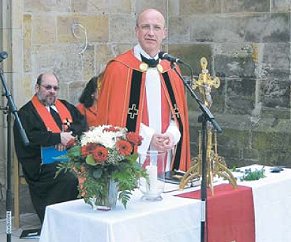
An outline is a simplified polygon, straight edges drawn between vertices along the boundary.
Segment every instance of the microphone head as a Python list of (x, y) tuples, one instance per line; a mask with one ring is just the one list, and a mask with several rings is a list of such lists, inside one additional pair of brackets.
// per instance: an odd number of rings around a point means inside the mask
[(164, 57), (167, 53), (162, 51), (160, 53), (159, 51), (158, 57), (161, 59), (165, 58)]
[(7, 58), (8, 57), (8, 53), (4, 51), (0, 52), (0, 61), (1, 61)]

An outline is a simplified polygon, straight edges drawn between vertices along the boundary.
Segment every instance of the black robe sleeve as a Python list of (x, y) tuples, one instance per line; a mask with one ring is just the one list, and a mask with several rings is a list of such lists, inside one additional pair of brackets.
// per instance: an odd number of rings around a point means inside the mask
[[(25, 146), (23, 143), (16, 123), (14, 123), (13, 131), (14, 133), (14, 141), (15, 149), (18, 159), (22, 166), (24, 174), (27, 180), (31, 180), (33, 181), (38, 180), (40, 172), (41, 164), (41, 146), (50, 146), (58, 144), (61, 142), (60, 135), (59, 133), (54, 133), (47, 131), (46, 127), (33, 105), (31, 101), (30, 101), (22, 107), (18, 112), (19, 118), (29, 140), (29, 145)], [(81, 135), (86, 129), (86, 123), (84, 118), (81, 114), (75, 107), (75, 106), (67, 102), (68, 101), (61, 100), (66, 106), (70, 112), (72, 116), (73, 121), (71, 125), (71, 130), (74, 135)]]

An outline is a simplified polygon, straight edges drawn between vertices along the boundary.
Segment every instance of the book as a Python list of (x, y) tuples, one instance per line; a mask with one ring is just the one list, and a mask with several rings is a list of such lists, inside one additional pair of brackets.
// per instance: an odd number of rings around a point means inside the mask
[(39, 228), (35, 229), (31, 229), (23, 230), (20, 236), (20, 239), (39, 239), (40, 237), (41, 229)]
[(42, 164), (50, 164), (56, 162), (64, 162), (68, 161), (68, 158), (62, 157), (63, 156), (66, 154), (67, 154), (67, 150), (60, 151), (55, 148), (54, 146), (49, 146), (51, 147), (41, 147), (41, 152)]
[(179, 171), (173, 170), (175, 171), (167, 171), (165, 174), (165, 182), (167, 183), (178, 184), (180, 183), (182, 178), (185, 173), (186, 172)]

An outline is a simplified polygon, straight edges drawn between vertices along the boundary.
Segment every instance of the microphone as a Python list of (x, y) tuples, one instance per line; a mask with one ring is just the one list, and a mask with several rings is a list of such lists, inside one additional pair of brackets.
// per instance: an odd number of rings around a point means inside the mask
[(173, 63), (177, 63), (184, 64), (184, 62), (180, 60), (180, 59), (170, 55), (171, 54), (169, 54), (165, 52), (159, 52), (159, 58), (162, 59), (168, 60), (169, 62)]
[(1, 62), (8, 57), (8, 53), (4, 51), (3, 51), (1, 52), (0, 53), (0, 62)]

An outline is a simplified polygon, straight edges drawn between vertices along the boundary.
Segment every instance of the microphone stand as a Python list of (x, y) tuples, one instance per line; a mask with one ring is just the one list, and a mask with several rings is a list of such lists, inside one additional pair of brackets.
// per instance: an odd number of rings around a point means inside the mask
[[(196, 100), (202, 113), (198, 118), (198, 122), (202, 124), (202, 129), (201, 133), (202, 137), (202, 142), (201, 146), (202, 152), (202, 159), (201, 192), (201, 212), (202, 210), (201, 219), (201, 242), (206, 242), (207, 240), (205, 229), (206, 224), (207, 206), (207, 149), (207, 122), (210, 122), (215, 130), (220, 133), (223, 132), (221, 128), (214, 118), (212, 114), (205, 104), (200, 100), (192, 89), (189, 83), (186, 82), (182, 76), (177, 70), (175, 62), (171, 62), (171, 68), (174, 70), (190, 93), (192, 97)], [(187, 63), (182, 63), (191, 69), (191, 79), (192, 77), (192, 70)]]
[(4, 114), (7, 114), (7, 175), (6, 173), (7, 178), (6, 201), (6, 234), (7, 242), (11, 242), (12, 226), (12, 214), (11, 210), (12, 206), (12, 202), (11, 181), (11, 163), (12, 157), (11, 146), (12, 148), (11, 141), (11, 113), (14, 114), (15, 119), (17, 126), (20, 131), (21, 137), (25, 145), (29, 145), (29, 141), (27, 137), (24, 129), (22, 125), (18, 116), (17, 110), (11, 95), (7, 87), (2, 68), (0, 68), (0, 76), (5, 93), (1, 96), (6, 96), (6, 97), (8, 101), (8, 106), (6, 107), (0, 107), (0, 110), (2, 110)]

